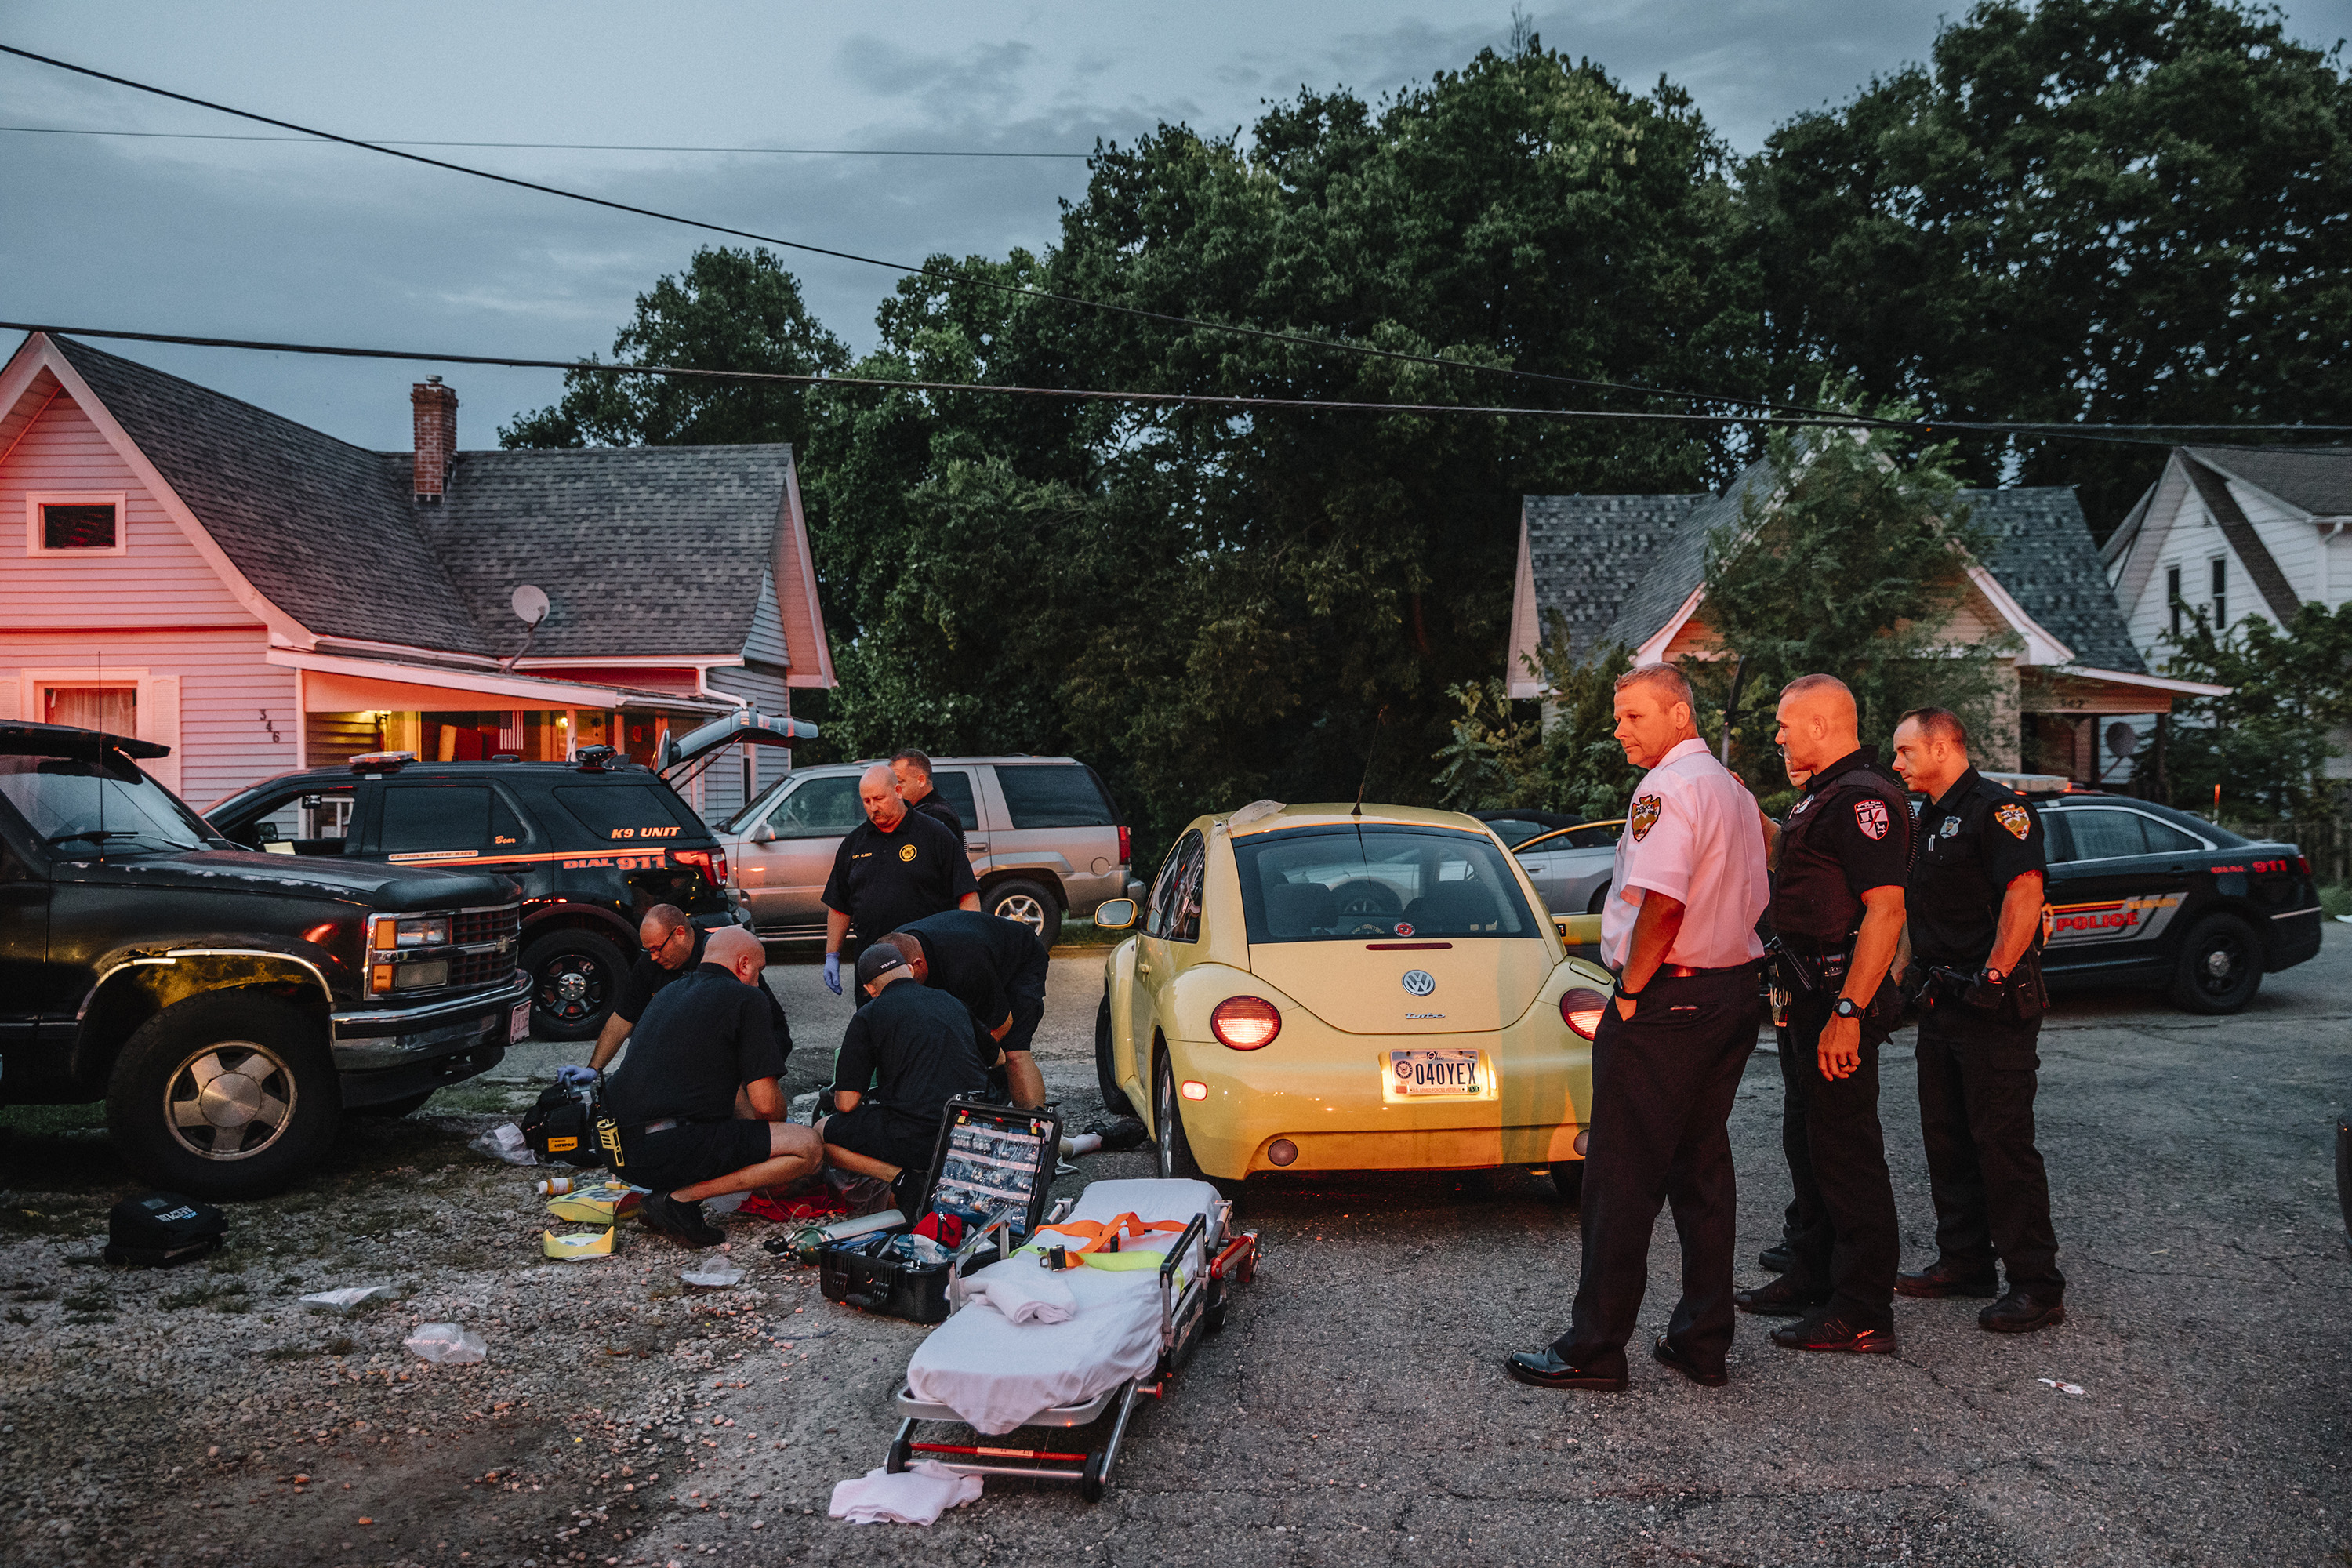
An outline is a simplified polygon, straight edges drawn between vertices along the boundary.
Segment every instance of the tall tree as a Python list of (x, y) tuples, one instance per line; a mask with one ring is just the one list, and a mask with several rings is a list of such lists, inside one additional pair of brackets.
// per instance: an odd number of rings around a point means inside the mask
[[(1986, 0), (1938, 32), (1930, 63), (1876, 80), (1840, 110), (1801, 116), (1773, 134), (1742, 178), (1769, 300), (1769, 340), (1790, 381), (1814, 360), (1855, 377), (1868, 394), (1918, 403), (1931, 416), (2049, 422), (2344, 422), (2352, 418), (2352, 95), (2339, 57), (2294, 43), (2277, 11), (2218, 0)], [(1997, 483), (2012, 462), (2023, 483), (2075, 484), (2102, 537), (2157, 473), (2161, 449), (2023, 439), (1966, 444), (1966, 466), (1974, 483)]]
[[(2261, 616), (2247, 616), (2231, 627), (2216, 628), (2203, 609), (2195, 609), (2163, 662), (2168, 674), (2231, 688), (2227, 697), (2188, 700), (2177, 706), (2168, 752), (2160, 765), (2174, 801), (2191, 809), (2214, 809), (2235, 821), (2340, 816), (2344, 804), (2340, 783), (2326, 776), (2352, 718), (2352, 603), (2334, 609), (2308, 601), (2284, 628)], [(2157, 758), (2144, 752), (2137, 764), (2144, 778), (2156, 771)]]

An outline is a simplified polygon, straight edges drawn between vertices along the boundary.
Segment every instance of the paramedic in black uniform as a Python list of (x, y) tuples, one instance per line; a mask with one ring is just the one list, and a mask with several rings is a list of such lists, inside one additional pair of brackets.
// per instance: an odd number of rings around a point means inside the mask
[[(659, 904), (646, 911), (639, 929), (641, 952), (633, 963), (591, 1055), (589, 1068), (600, 1072), (618, 1051), (654, 999), (666, 987), (696, 971), (705, 961), (709, 932), (693, 925), (689, 916), (674, 905)], [(788, 1061), (793, 1045), (785, 1012), (761, 977), (755, 984), (769, 1005), (772, 1031), (783, 1058)]]
[(997, 1054), (965, 1004), (916, 980), (906, 953), (915, 943), (911, 937), (892, 933), (868, 945), (858, 959), (855, 976), (872, 1004), (854, 1014), (835, 1061), (835, 1111), (816, 1123), (827, 1164), (890, 1182), (901, 1214), (917, 1214), (949, 1100), (975, 1094), (986, 1085), (986, 1066)]
[(785, 1064), (771, 1031), (769, 1007), (758, 994), (765, 949), (750, 931), (729, 926), (708, 935), (704, 961), (662, 991), (638, 1022), (626, 1057), (605, 1085), (604, 1104), (619, 1129), (623, 1159), (614, 1174), (649, 1191), (639, 1210), (647, 1226), (697, 1247), (715, 1246), (726, 1239), (701, 1214), (702, 1199), (787, 1184), (817, 1171), (824, 1154), (816, 1131), (790, 1122), (779, 1081)]
[(1027, 924), (976, 910), (953, 910), (912, 921), (899, 929), (918, 941), (919, 955), (912, 960), (917, 980), (961, 999), (1005, 1053), (1007, 1083), (1016, 1108), (1039, 1110), (1045, 1100), (1042, 1075), (1032, 1056), (1032, 1044), (1044, 1011), (1049, 958), (1044, 944)]
[[(931, 816), (909, 810), (889, 765), (877, 763), (860, 777), (860, 796), (867, 818), (844, 837), (821, 899), (828, 910), (824, 977), (828, 989), (839, 995), (843, 943), (854, 922), (862, 944), (920, 918), (951, 909), (979, 909), (977, 887), (962, 841)], [(870, 997), (860, 986), (859, 1006)]]
[(1764, 819), (1777, 868), (1769, 918), (1780, 949), (1773, 983), (1789, 996), (1781, 1064), (1785, 1085), (1783, 1145), (1795, 1193), (1799, 1224), (1782, 1277), (1735, 1298), (1749, 1312), (1800, 1319), (1771, 1336), (1782, 1348), (1870, 1353), (1896, 1350), (1891, 1303), (1899, 1254), (1897, 1222), (1878, 1112), (1878, 1050), (1901, 1016), (1901, 992), (1890, 973), (1903, 930), (1912, 824), (1903, 784), (1859, 743), (1856, 708), (1849, 688), (1832, 676), (1809, 674), (1784, 688), (1778, 705), (1779, 736), (1789, 767), (1809, 776), (1784, 829)]
[[(1906, 984), (1921, 1004), (1916, 1054), (1922, 1129), (1937, 1219), (1937, 1262), (1896, 1279), (1896, 1290), (1912, 1297), (2000, 1298), (1978, 1315), (1982, 1329), (2020, 1333), (2058, 1325), (2065, 1317), (2045, 1169), (2033, 1140), (2040, 1020), (2047, 1001), (2039, 962), (2046, 862), (2042, 824), (2023, 798), (1982, 776), (1969, 763), (1966, 729), (1950, 711), (1928, 707), (1906, 713), (1895, 732), (1895, 769), (1928, 799), (1918, 822), (1919, 847), (1907, 882), (1913, 962)], [(2008, 1290), (2000, 1293), (1995, 1259), (2005, 1269)]]
[(960, 842), (963, 842), (968, 826), (940, 795), (932, 784), (930, 758), (923, 752), (909, 748), (895, 752), (889, 762), (902, 795), (911, 808), (933, 818), (956, 834)]

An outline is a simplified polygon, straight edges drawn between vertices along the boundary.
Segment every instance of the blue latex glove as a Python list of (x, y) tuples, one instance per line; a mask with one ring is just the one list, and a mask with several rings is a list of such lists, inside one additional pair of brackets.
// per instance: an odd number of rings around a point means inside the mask
[(824, 956), (824, 983), (831, 993), (837, 996), (842, 994), (841, 973), (841, 962), (838, 952), (829, 952)]
[(595, 1084), (601, 1076), (595, 1068), (583, 1065), (572, 1064), (560, 1067), (556, 1076), (558, 1085), (570, 1089)]

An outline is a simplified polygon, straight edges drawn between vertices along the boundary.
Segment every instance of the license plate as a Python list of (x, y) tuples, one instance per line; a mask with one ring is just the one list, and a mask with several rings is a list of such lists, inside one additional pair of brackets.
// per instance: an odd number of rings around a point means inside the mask
[(1475, 1049), (1420, 1049), (1389, 1051), (1390, 1071), (1395, 1091), (1407, 1097), (1443, 1096), (1476, 1097), (1483, 1091), (1478, 1077), (1480, 1053)]
[(519, 1043), (526, 1039), (530, 1032), (532, 1004), (527, 999), (514, 1004), (510, 1009), (509, 1024), (509, 1044)]

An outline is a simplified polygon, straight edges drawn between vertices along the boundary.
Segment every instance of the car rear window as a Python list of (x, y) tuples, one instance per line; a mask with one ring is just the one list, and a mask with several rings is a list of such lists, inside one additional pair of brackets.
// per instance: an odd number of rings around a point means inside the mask
[(1433, 829), (1370, 826), (1307, 829), (1244, 837), (1234, 842), (1249, 939), (1252, 944), (1392, 937), (1536, 937), (1540, 931), (1496, 845), (1483, 836)]
[(649, 783), (561, 785), (552, 791), (557, 802), (599, 842), (652, 840), (657, 843), (706, 837), (702, 826), (667, 789)]
[(515, 812), (487, 784), (418, 783), (389, 784), (384, 791), (377, 852), (390, 856), (447, 853), (489, 852), (521, 843), (528, 837)]
[(1486, 826), (1497, 835), (1507, 845), (1514, 847), (1530, 838), (1553, 830), (1552, 826), (1538, 820), (1516, 818), (1496, 818), (1486, 820)]
[(859, 778), (854, 774), (812, 776), (799, 782), (770, 813), (766, 823), (779, 838), (840, 837), (866, 818), (859, 794)]
[(1106, 795), (1089, 771), (1078, 764), (999, 765), (995, 771), (1013, 827), (1018, 829), (1114, 826), (1117, 818)]

